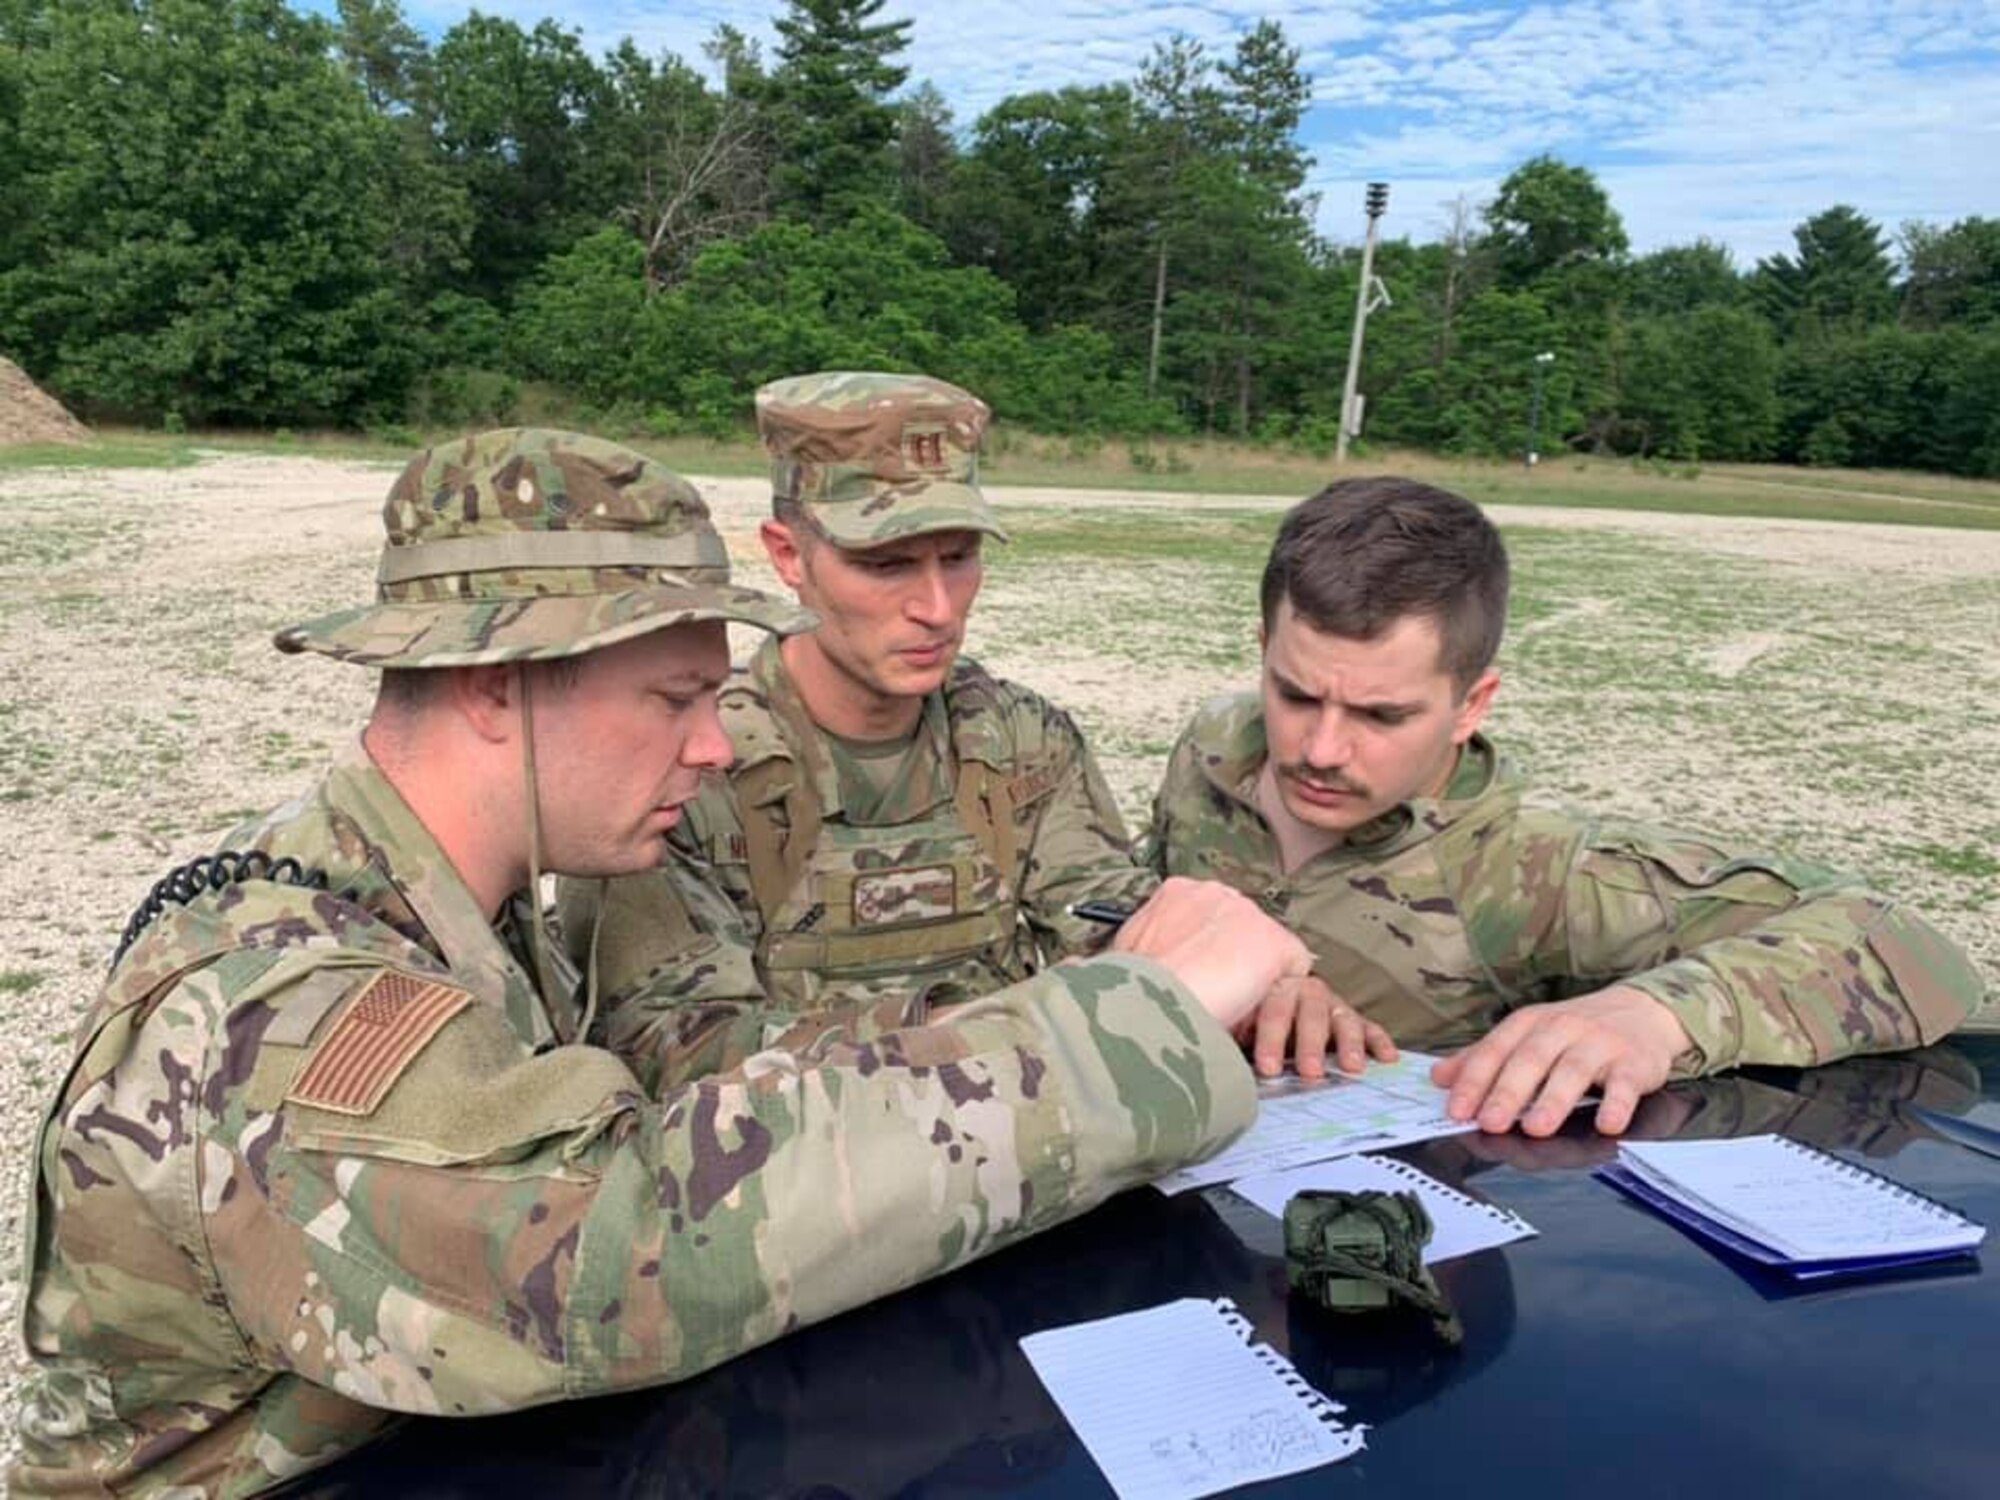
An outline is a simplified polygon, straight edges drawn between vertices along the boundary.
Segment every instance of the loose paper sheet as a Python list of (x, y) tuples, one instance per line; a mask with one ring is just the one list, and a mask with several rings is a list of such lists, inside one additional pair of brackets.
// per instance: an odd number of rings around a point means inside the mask
[(1279, 1353), (1247, 1342), (1249, 1327), (1228, 1301), (1187, 1298), (1153, 1308), (1028, 1335), (1020, 1343), (1033, 1368), (1121, 1500), (1189, 1500), (1346, 1458), (1363, 1448), (1363, 1428), (1343, 1426), (1336, 1417), (1342, 1408), (1311, 1389)]

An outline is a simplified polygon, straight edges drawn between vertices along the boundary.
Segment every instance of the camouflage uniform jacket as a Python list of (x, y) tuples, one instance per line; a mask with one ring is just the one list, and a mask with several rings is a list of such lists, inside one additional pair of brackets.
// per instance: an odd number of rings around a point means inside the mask
[(1093, 959), (965, 1008), (952, 1025), (899, 1033), (813, 1066), (775, 1052), (653, 1104), (611, 1053), (558, 1042), (531, 984), (427, 832), (357, 746), (305, 797), (247, 832), (256, 847), (326, 872), (325, 891), (251, 879), (166, 910), (115, 967), (40, 1137), (23, 1327), (35, 1368), (24, 1396), (15, 1496), (64, 1492), (217, 1497), (251, 1494), (352, 1449), (401, 1413), (477, 1414), (685, 1377), (783, 1333), (969, 1260), (1217, 1146), (1253, 1115), (1253, 1085), (1237, 1048), (1164, 970), (1142, 959)]
[(1175, 748), (1153, 810), (1152, 857), (1163, 873), (1221, 879), (1253, 896), (1306, 940), (1328, 985), (1412, 1047), (1451, 1047), (1481, 1036), (1516, 1006), (1577, 996), (1619, 981), (1670, 1006), (1694, 1043), (1675, 1071), (1701, 1074), (1743, 1063), (1811, 1065), (1851, 1053), (1918, 1047), (1947, 1033), (1980, 1003), (1983, 982), (1964, 955), (1915, 914), (1847, 877), (1800, 860), (1723, 848), (1707, 838), (1585, 815), (1532, 797), (1483, 736), (1470, 741), (1442, 798), (1403, 804), (1287, 875), (1254, 793), (1267, 748), (1255, 693), (1215, 700), (1198, 714)]
[[(603, 1037), (648, 1081), (684, 1079), (772, 1043), (804, 1020), (852, 1038), (923, 1019), (927, 1003), (985, 993), (1034, 973), (1048, 961), (1100, 947), (1109, 929), (1068, 915), (1069, 904), (1091, 898), (1142, 900), (1155, 880), (1133, 861), (1121, 816), (1086, 745), (1066, 714), (1033, 693), (961, 660), (943, 689), (927, 697), (918, 730), (934, 775), (897, 788), (865, 819), (843, 805), (841, 748), (815, 726), (772, 641), (725, 688), (720, 707), (737, 757), (725, 781), (707, 785), (673, 836), (684, 855), (663, 873), (564, 886), (563, 925), (580, 966), (593, 943), (607, 1000)], [(695, 888), (705, 882), (725, 895), (734, 918)]]

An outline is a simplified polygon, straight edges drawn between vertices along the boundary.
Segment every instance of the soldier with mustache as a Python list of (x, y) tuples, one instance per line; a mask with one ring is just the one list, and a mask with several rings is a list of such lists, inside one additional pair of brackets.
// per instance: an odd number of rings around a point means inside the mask
[(1984, 984), (1966, 956), (1909, 908), (1850, 877), (1790, 856), (1728, 847), (1704, 836), (1592, 815), (1536, 796), (1481, 729), (1500, 682), (1494, 663), (1508, 609), (1509, 565), (1499, 533), (1471, 501), (1410, 479), (1378, 477), (1339, 481), (1290, 511), (1262, 576), (1261, 687), (1207, 704), (1181, 736), (1156, 801), (1149, 843), (1159, 873), (1222, 880), (1249, 894), (1305, 938), (1333, 992), (1406, 1046), (1460, 1050), (1435, 1069), (1454, 1116), (1489, 1130), (1551, 1135), (1588, 1091), (1599, 1090), (1598, 1129), (1622, 1132), (1641, 1097), (1676, 1079), (1750, 1063), (1812, 1065), (1849, 1054), (1919, 1047), (1947, 1033), (1980, 1005)]

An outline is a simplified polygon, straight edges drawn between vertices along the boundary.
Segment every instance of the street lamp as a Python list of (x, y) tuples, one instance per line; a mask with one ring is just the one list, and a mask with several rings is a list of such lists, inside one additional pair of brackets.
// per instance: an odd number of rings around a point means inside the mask
[(1531, 468), (1538, 462), (1537, 435), (1543, 396), (1543, 382), (1546, 369), (1556, 357), (1552, 352), (1544, 351), (1533, 356), (1534, 373), (1524, 462), (1526, 467)]
[(1386, 211), (1389, 188), (1387, 183), (1372, 182), (1367, 185), (1365, 208), (1368, 223), (1342, 400), (1336, 450), (1336, 463), (1345, 463), (1350, 439), (1359, 435), (1361, 424), (1360, 401), (1357, 388), (1366, 319), (1376, 307), (1389, 305), (1390, 298), (1386, 288), (1372, 273), (1372, 260), (1376, 244), (1379, 219)]

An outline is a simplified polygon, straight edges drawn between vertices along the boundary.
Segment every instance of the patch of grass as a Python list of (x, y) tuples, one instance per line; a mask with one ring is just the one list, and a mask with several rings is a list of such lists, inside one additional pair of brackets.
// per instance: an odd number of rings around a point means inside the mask
[(0, 970), (0, 995), (19, 995), (27, 993), (38, 987), (46, 977), (41, 971), (26, 969)]
[(1956, 476), (1903, 471), (1803, 468), (1773, 464), (1755, 465), (1724, 464), (1709, 467), (1709, 472), (1737, 484), (1762, 484), (1821, 490), (1886, 493), (1905, 498), (1926, 498), (1973, 505), (2000, 506), (2000, 483)]
[[(8, 516), (9, 524), (0, 530), (0, 570), (17, 568), (39, 574), (59, 569), (105, 547), (116, 547), (127, 553), (140, 546), (140, 527), (131, 519), (110, 517), (79, 510), (55, 519), (45, 510), (40, 516)], [(61, 593), (52, 596), (59, 604), (73, 595)]]
[(1924, 864), (1944, 875), (1977, 879), (2000, 877), (2000, 858), (1993, 853), (1991, 847), (1971, 845), (1953, 846), (1927, 844), (1896, 846), (1896, 852)]
[(1063, 514), (1036, 510), (1015, 512), (1006, 517), (1012, 543), (992, 550), (989, 563), (1002, 571), (1013, 565), (1037, 565), (1057, 560), (1117, 565), (1157, 559), (1198, 561), (1203, 567), (1260, 569), (1276, 527), (1277, 516), (1206, 513), (1189, 511)]
[(35, 443), (0, 446), (0, 472), (41, 469), (118, 468), (181, 468), (196, 462), (199, 456), (185, 437), (134, 434), (100, 438), (83, 444)]
[(1334, 478), (1390, 472), (1443, 485), (1485, 503), (1637, 510), (2000, 529), (2000, 483), (1933, 475), (1862, 471), (1815, 471), (1774, 466), (1650, 466), (1636, 469), (1628, 460), (1576, 457), (1534, 468), (1496, 460), (1459, 460), (1383, 449), (1340, 469), (1326, 456), (1197, 438), (1124, 448), (1011, 433), (981, 471), (990, 484), (1304, 498)]
[[(1045, 437), (1000, 425), (994, 428), (981, 464), (987, 484), (1220, 495), (1268, 495), (1281, 500), (1301, 499), (1335, 478), (1364, 473), (1399, 473), (1459, 490), (1481, 502), (2000, 529), (2000, 483), (1897, 471), (1812, 470), (1774, 465), (1636, 465), (1624, 458), (1554, 457), (1531, 470), (1512, 461), (1455, 459), (1379, 448), (1339, 469), (1327, 454), (1208, 438), (1100, 439), (1087, 436)], [(416, 447), (460, 435), (456, 426), (377, 433), (215, 431), (187, 434), (103, 428), (94, 443), (0, 448), (0, 469), (180, 466), (219, 454), (269, 454), (396, 462)], [(763, 475), (769, 462), (749, 430), (736, 437), (667, 436), (569, 411), (559, 404), (525, 411), (523, 419), (592, 431), (637, 448), (681, 473), (723, 477)]]

